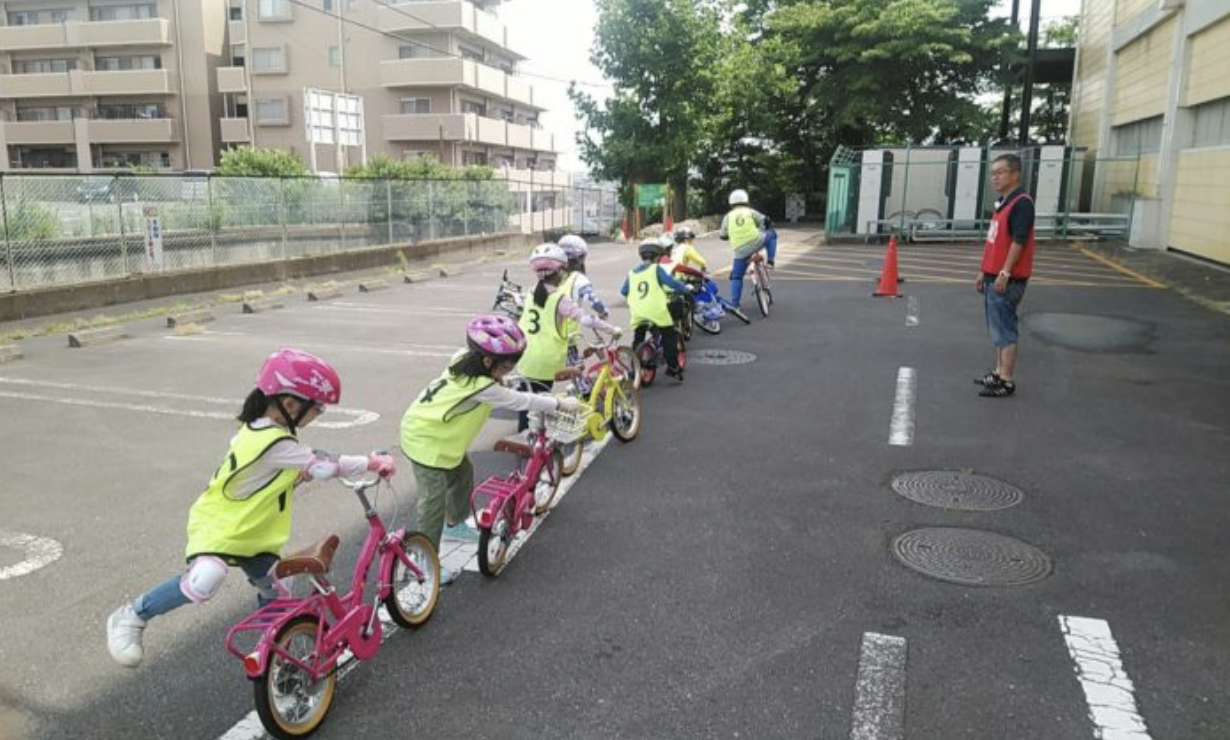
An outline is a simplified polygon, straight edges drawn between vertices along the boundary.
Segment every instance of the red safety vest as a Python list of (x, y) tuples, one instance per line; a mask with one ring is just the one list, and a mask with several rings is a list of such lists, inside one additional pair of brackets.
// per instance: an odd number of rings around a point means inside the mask
[[(981, 268), (984, 273), (997, 274), (1003, 269), (1013, 240), (1010, 232), (1008, 220), (1013, 207), (1017, 201), (1023, 198), (1029, 198), (1028, 194), (1022, 193), (994, 213), (985, 243)], [(1035, 229), (1031, 226), (1023, 249), (1010, 274), (1014, 278), (1029, 278), (1032, 272), (1032, 263), (1035, 245)]]

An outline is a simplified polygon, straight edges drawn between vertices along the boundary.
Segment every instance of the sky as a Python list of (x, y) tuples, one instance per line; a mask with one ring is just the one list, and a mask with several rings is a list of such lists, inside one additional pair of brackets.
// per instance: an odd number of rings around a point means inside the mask
[[(496, 10), (507, 26), (513, 47), (530, 58), (519, 66), (535, 89), (535, 95), (549, 110), (542, 118), (543, 126), (555, 134), (560, 153), (557, 168), (567, 171), (583, 171), (587, 169), (577, 157), (575, 137), (581, 126), (576, 118), (572, 102), (567, 95), (567, 80), (575, 79), (587, 83), (599, 84), (582, 88), (601, 100), (610, 92), (601, 73), (588, 61), (598, 15), (592, 0), (505, 0)], [(1079, 13), (1081, 0), (1042, 0), (1040, 15), (1045, 23)], [(1020, 16), (1025, 29), (1033, 0), (1020, 0)], [(1001, 0), (992, 15), (1007, 17), (1010, 13), (1011, 0)], [(527, 76), (531, 74), (557, 79), (553, 80)]]

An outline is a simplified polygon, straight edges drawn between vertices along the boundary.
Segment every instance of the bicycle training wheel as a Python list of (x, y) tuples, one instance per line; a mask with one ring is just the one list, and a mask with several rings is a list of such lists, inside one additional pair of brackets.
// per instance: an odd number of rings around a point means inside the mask
[(486, 576), (493, 577), (498, 575), (506, 564), (511, 543), (514, 535), (512, 518), (514, 501), (513, 497), (509, 497), (496, 516), (490, 528), (480, 528), (478, 547), (478, 559), (480, 571)]
[[(265, 674), (254, 682), (255, 707), (262, 724), (275, 737), (284, 739), (305, 737), (315, 731), (323, 721), (332, 703), (337, 679), (336, 671), (332, 671), (318, 680), (293, 662), (284, 658), (276, 649), (271, 652)], [(310, 665), (317, 659), (317, 617), (303, 616), (292, 620), (280, 629), (275, 640), (275, 646), (302, 663)]]
[(396, 556), (390, 562), (389, 573), (383, 574), (392, 588), (383, 601), (391, 619), (401, 627), (412, 628), (420, 626), (429, 620), (437, 603), (440, 589), (440, 568), (437, 550), (423, 533), (412, 532), (404, 535), (401, 541), (401, 547), (414, 565), (423, 575), (422, 581)]
[(642, 402), (640, 394), (640, 386), (632, 379), (625, 377), (619, 384), (623, 394), (623, 399), (616, 395), (612, 405), (609, 427), (614, 436), (622, 442), (630, 442), (639, 434), (642, 418)]
[(563, 453), (557, 448), (552, 451), (548, 461), (543, 465), (535, 482), (534, 495), (535, 506), (534, 511), (535, 515), (543, 514), (551, 509), (556, 499), (563, 476)]

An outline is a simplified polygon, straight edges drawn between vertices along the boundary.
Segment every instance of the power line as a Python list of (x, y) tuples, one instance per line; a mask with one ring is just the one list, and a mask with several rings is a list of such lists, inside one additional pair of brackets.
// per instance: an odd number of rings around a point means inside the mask
[[(330, 12), (303, 0), (287, 0), (292, 4), (352, 26), (363, 29), (382, 36), (428, 49), (442, 56), (466, 60), (465, 56), (444, 49), (440, 49), (422, 41), (384, 30), (339, 14)], [(566, 79), (539, 74), (522, 72), (520, 76), (567, 84), (576, 84), (589, 87), (603, 88), (609, 85)], [(407, 17), (426, 24), (435, 30), (446, 30), (412, 14), (377, 0), (371, 0), (375, 3)]]

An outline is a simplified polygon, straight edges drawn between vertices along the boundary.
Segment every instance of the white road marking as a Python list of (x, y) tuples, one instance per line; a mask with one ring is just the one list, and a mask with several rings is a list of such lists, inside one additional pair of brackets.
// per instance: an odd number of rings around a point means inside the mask
[(849, 740), (901, 740), (904, 736), (907, 643), (904, 638), (873, 633), (863, 633), (854, 708)]
[[(440, 564), (459, 574), (463, 571), (477, 571), (477, 545), (446, 540), (441, 543), (440, 554)], [(268, 736), (255, 711), (251, 711), (217, 740), (258, 740)], [(585, 452), (582, 463), (576, 472), (562, 482), (557, 498), (556, 505), (572, 487), (584, 471), (605, 448), (610, 439), (610, 434), (602, 442), (590, 445)], [(536, 517), (533, 525), (529, 531), (520, 535), (509, 552), (509, 561), (551, 512)], [(345, 679), (361, 662), (353, 660), (348, 650), (339, 660), (338, 681)], [(399, 630), (398, 626), (389, 619), (385, 609), (382, 605), (379, 611), (382, 624), (382, 643)], [(447, 543), (455, 546), (446, 551)]]
[(0, 530), (0, 548), (9, 548), (18, 550), (24, 553), (25, 559), (13, 565), (0, 568), (0, 581), (30, 574), (58, 560), (63, 554), (63, 545), (54, 539), (25, 534)]
[(914, 295), (908, 296), (907, 307), (906, 326), (918, 326), (920, 321), (920, 304), (919, 297)]
[(889, 444), (895, 446), (907, 446), (912, 445), (914, 437), (914, 402), (916, 387), (916, 378), (914, 368), (902, 367), (898, 373), (896, 388), (896, 395), (890, 425)]
[[(208, 411), (189, 409), (180, 409), (153, 405), (45, 395), (15, 391), (0, 390), (0, 397), (99, 408), (104, 408), (197, 418), (235, 420), (235, 411)], [(87, 393), (96, 393), (159, 399), (187, 401), (236, 407), (238, 402), (234, 399), (190, 395), (165, 392), (116, 388), (0, 376), (0, 384), (6, 384)], [(327, 414), (354, 417), (348, 420), (333, 420), (325, 416), (313, 423), (316, 428), (343, 429), (369, 424), (381, 418), (377, 412), (361, 409), (334, 406), (329, 408)]]
[[(445, 345), (410, 345), (413, 349), (398, 349), (387, 346), (375, 346), (341, 339), (317, 337), (309, 338), (295, 338), (282, 336), (279, 341), (303, 348), (321, 347), (330, 352), (337, 351), (344, 351), (412, 357), (452, 357), (461, 346), (459, 345), (444, 349)], [(268, 342), (268, 338), (262, 335), (242, 332), (230, 332), (206, 330), (198, 334), (178, 336), (168, 335), (162, 338), (170, 341), (183, 342), (216, 342), (225, 337), (239, 337)], [(427, 349), (416, 349), (421, 346)]]
[(1089, 716), (1094, 726), (1093, 737), (1099, 740), (1149, 740), (1150, 736), (1143, 718), (1138, 711), (1134, 695), (1134, 686), (1123, 667), (1118, 647), (1111, 633), (1108, 623), (1103, 620), (1060, 615), (1059, 620), (1069, 652), (1076, 665), (1076, 675), (1083, 689), (1089, 709)]

